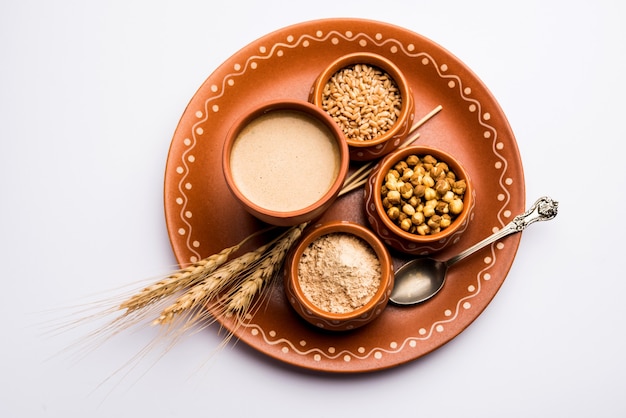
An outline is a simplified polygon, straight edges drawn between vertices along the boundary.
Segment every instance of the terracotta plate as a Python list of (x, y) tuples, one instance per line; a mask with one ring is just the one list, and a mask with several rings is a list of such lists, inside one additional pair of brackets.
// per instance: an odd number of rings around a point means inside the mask
[[(175, 256), (181, 265), (206, 257), (236, 243), (264, 226), (249, 215), (230, 196), (221, 172), (220, 156), (225, 135), (234, 119), (256, 104), (270, 99), (283, 98), (307, 99), (313, 81), (326, 65), (341, 55), (357, 51), (370, 51), (389, 57), (406, 73), (414, 93), (416, 119), (420, 118), (441, 103), (443, 110), (421, 128), (419, 142), (439, 147), (457, 156), (465, 165), (476, 187), (476, 204), (474, 218), (460, 242), (438, 255), (445, 258), (469, 246), (510, 222), (515, 215), (525, 210), (525, 190), (522, 166), (516, 142), (503, 112), (486, 87), (462, 62), (434, 42), (405, 29), (376, 21), (348, 19), (329, 19), (302, 23), (270, 33), (240, 50), (225, 62), (204, 82), (185, 109), (173, 138), (166, 167), (164, 198), (167, 228)], [(451, 269), (446, 286), (437, 296), (424, 304), (408, 308), (389, 306), (378, 320), (351, 333), (337, 334), (324, 333), (310, 327), (294, 313), (283, 295), (282, 279), (273, 284), (267, 303), (246, 326), (236, 330), (237, 337), (255, 349), (283, 362), (307, 369), (330, 372), (364, 372), (393, 367), (418, 358), (438, 348), (459, 334), (485, 309), (502, 284), (514, 260), (520, 238), (518, 233), (485, 249)], [(368, 224), (364, 216), (362, 190), (357, 190), (339, 199), (322, 219), (340, 219)], [(406, 257), (394, 252), (394, 265), (399, 266)]]

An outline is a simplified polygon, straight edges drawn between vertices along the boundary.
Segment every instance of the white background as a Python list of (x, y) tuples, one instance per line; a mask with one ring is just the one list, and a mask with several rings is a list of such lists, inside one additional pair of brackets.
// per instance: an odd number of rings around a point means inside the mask
[[(0, 303), (0, 417), (146, 417), (275, 415), (308, 417), (405, 416), (438, 417), (625, 417), (624, 399), (626, 291), (622, 254), (626, 202), (621, 154), (626, 135), (626, 46), (623, 8), (619, 1), (527, 1), (515, 4), (499, 1), (314, 1), (301, 6), (287, 1), (74, 1), (0, 1)], [(57, 336), (44, 336), (41, 325), (58, 315), (60, 309), (93, 294), (170, 271), (174, 263), (164, 222), (162, 187), (168, 147), (178, 120), (195, 91), (217, 66), (246, 44), (274, 30), (303, 21), (330, 17), (361, 17), (393, 23), (429, 37), (463, 60), (491, 90), (506, 114), (516, 136), (524, 166), (528, 204), (546, 193), (561, 203), (558, 218), (525, 231), (516, 260), (502, 288), (484, 313), (463, 334), (432, 354), (390, 371), (352, 376), (321, 375), (296, 370), (273, 361), (240, 343), (209, 355), (223, 341), (215, 328), (183, 340), (161, 359), (151, 354), (127, 376), (118, 375), (98, 386), (154, 336), (155, 330), (147, 329), (117, 338), (100, 350), (79, 359), (56, 353), (87, 331), (74, 329)]]

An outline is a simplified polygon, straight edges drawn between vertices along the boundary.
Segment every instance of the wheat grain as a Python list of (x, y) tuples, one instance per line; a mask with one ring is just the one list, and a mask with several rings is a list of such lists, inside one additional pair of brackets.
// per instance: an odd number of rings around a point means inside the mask
[(391, 76), (378, 67), (371, 66), (364, 64), (355, 64), (355, 65), (343, 68), (334, 74), (324, 87), (322, 95), (322, 107), (339, 125), (348, 139), (359, 141), (365, 141), (374, 139), (386, 133), (396, 122), (402, 107), (402, 98), (398, 86)]

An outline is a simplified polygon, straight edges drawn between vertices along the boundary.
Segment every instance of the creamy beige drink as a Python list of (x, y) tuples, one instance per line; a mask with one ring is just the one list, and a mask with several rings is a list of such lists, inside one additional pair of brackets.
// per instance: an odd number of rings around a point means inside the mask
[(242, 130), (233, 144), (230, 161), (233, 180), (241, 192), (253, 203), (266, 209), (281, 212), (294, 211), (310, 206), (318, 200), (327, 192), (338, 175), (340, 164), (339, 147), (329, 128), (319, 121), (303, 112), (287, 110), (276, 110), (265, 114), (253, 120)]

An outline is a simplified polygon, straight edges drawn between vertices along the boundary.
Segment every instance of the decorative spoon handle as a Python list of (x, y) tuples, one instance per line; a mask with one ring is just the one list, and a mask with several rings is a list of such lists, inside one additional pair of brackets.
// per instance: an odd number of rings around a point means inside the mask
[(463, 259), (486, 246), (504, 237), (514, 233), (520, 232), (533, 223), (537, 221), (545, 221), (553, 219), (558, 214), (558, 202), (548, 197), (544, 196), (537, 200), (529, 210), (517, 216), (507, 225), (497, 232), (450, 259), (445, 263), (448, 267)]

